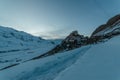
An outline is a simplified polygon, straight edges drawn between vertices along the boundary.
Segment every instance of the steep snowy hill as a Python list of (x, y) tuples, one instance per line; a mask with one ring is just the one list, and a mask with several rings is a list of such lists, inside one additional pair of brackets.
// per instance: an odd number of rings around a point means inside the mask
[(42, 54), (50, 50), (60, 43), (60, 40), (45, 40), (39, 37), (36, 37), (29, 34), (21, 31), (17, 31), (17, 30), (11, 28), (5, 27), (0, 26), (0, 70), (3, 69), (5, 69), (11, 66), (13, 66), (25, 61), (37, 56)]
[(119, 36), (117, 37), (116, 37), (112, 39), (107, 42), (104, 43), (91, 46), (91, 48), (80, 58), (79, 58), (75, 64), (65, 70), (61, 73), (60, 74), (55, 80), (120, 80), (120, 61), (119, 63), (120, 59), (120, 36)]

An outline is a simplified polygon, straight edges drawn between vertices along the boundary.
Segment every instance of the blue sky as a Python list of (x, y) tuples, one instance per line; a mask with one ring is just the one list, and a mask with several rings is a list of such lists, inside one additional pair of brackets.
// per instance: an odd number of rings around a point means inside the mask
[(109, 18), (115, 15), (120, 13), (120, 0), (0, 0), (0, 25), (10, 27), (27, 32), (35, 35), (39, 35), (46, 38), (59, 38), (63, 37), (67, 35), (72, 31), (74, 30), (78, 30), (80, 34), (86, 35), (90, 35), (95, 28), (96, 28), (100, 25), (105, 23)]

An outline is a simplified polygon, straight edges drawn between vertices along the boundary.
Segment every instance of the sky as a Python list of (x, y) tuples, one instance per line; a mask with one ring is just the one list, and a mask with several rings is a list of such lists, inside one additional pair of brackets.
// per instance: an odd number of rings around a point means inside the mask
[(80, 34), (90, 36), (93, 31), (100, 25), (106, 23), (107, 20), (112, 17), (120, 13), (120, 0), (0, 0), (0, 25), (3, 26), (10, 27), (18, 30), (27, 32), (37, 36), (40, 36), (47, 39), (62, 38), (68, 35), (71, 31), (78, 30), (78, 31)]

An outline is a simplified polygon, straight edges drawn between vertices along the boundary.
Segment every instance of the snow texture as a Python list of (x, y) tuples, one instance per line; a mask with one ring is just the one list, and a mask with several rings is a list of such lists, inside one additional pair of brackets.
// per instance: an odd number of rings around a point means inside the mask
[(119, 63), (120, 59), (120, 45), (119, 40), (120, 42), (120, 36), (118, 37), (116, 37), (112, 39), (107, 42), (102, 44), (98, 44), (91, 47), (82, 57), (77, 60), (75, 64), (65, 70), (61, 73), (59, 75), (55, 80), (120, 80), (120, 61)]

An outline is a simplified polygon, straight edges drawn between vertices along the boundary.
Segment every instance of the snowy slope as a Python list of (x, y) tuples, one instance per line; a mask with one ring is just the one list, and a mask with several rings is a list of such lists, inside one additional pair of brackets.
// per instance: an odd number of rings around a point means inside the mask
[(3, 80), (52, 80), (63, 70), (71, 65), (75, 62), (76, 62), (77, 59), (83, 55), (84, 55), (84, 54), (90, 47), (91, 46), (87, 46), (85, 47), (79, 48), (74, 50), (58, 54), (55, 54), (55, 55), (44, 58), (43, 58), (36, 60), (25, 62), (13, 67), (0, 71), (0, 79)]
[(0, 70), (6, 67), (20, 63), (21, 63), (32, 58), (45, 53), (52, 49), (53, 48), (60, 43), (60, 40), (45, 40), (39, 37), (34, 36), (30, 34), (20, 31), (18, 31), (14, 29), (6, 27), (4, 27), (0, 26)]
[(33, 45), (34, 46), (42, 41), (44, 41), (42, 38), (33, 36), (29, 34), (22, 31), (18, 31), (14, 29), (6, 27), (4, 27), (0, 26), (0, 48), (3, 47), (1, 48), (8, 47), (14, 47), (16, 44), (16, 48), (18, 45), (19, 47), (23, 46), (21, 47), (26, 46), (32, 46)]
[(61, 41), (59, 40), (54, 41), (56, 40), (52, 41), (54, 40), (45, 40), (40, 37), (37, 37), (22, 31), (20, 31), (7, 27), (0, 26), (0, 53), (4, 52), (6, 50), (10, 51), (10, 50), (14, 49), (12, 50), (17, 49), (21, 48), (19, 49), (23, 48), (21, 49), (28, 48), (40, 47), (41, 44), (45, 45), (43, 44), (50, 44), (48, 45), (53, 44), (57, 44)]
[(120, 41), (119, 43), (120, 39), (120, 36), (113, 38), (107, 42), (100, 44), (94, 45), (80, 58), (79, 58), (75, 64), (65, 70), (61, 73), (59, 75), (55, 80), (120, 80)]
[[(54, 54), (52, 53), (49, 56), (48, 53), (52, 50), (54, 50), (54, 47), (60, 45), (61, 40), (45, 40), (39, 37), (36, 37), (24, 32), (19, 31), (9, 28), (0, 26), (0, 76), (0, 80), (119, 80), (120, 78), (120, 68), (119, 70), (120, 65), (119, 60), (120, 62), (120, 56), (119, 52), (120, 46), (119, 39), (120, 41), (120, 36), (114, 37), (117, 35), (114, 35), (113, 39), (111, 35), (111, 39), (103, 38), (109, 40), (106, 42), (94, 43), (94, 39), (96, 40), (96, 36), (95, 38), (91, 38), (89, 39), (93, 39), (93, 43), (80, 46), (79, 47), (81, 48), (75, 47), (67, 51), (65, 46), (64, 47), (65, 49), (62, 48), (62, 51), (58, 51), (57, 55), (56, 51), (52, 51), (55, 52)], [(115, 33), (119, 32), (118, 36), (120, 33), (120, 21), (118, 21), (110, 27), (106, 28), (98, 33), (98, 35), (102, 35), (102, 37), (104, 37), (103, 35), (111, 33)], [(70, 45), (72, 40), (72, 42), (73, 42), (71, 46), (76, 45), (73, 39), (77, 38), (76, 37), (71, 40), (71, 36), (70, 38)], [(43, 54), (47, 54), (47, 56), (45, 55), (45, 57), (35, 58), (40, 56)], [(88, 38), (86, 38), (85, 43), (86, 43), (90, 42)], [(78, 39), (78, 43), (81, 39), (81, 37), (79, 41)], [(66, 45), (64, 42), (63, 45)], [(57, 50), (59, 50), (58, 47)]]
[(119, 36), (111, 39), (107, 42), (89, 46), (90, 45), (86, 46), (80, 48), (65, 52), (56, 54), (54, 55), (39, 59), (26, 62), (23, 62), (16, 66), (3, 70), (0, 71), (0, 79), (5, 80), (119, 80), (120, 78), (120, 68), (119, 70), (120, 65), (119, 60), (120, 60), (120, 56), (119, 52), (120, 46), (119, 39), (120, 41), (120, 36)]

